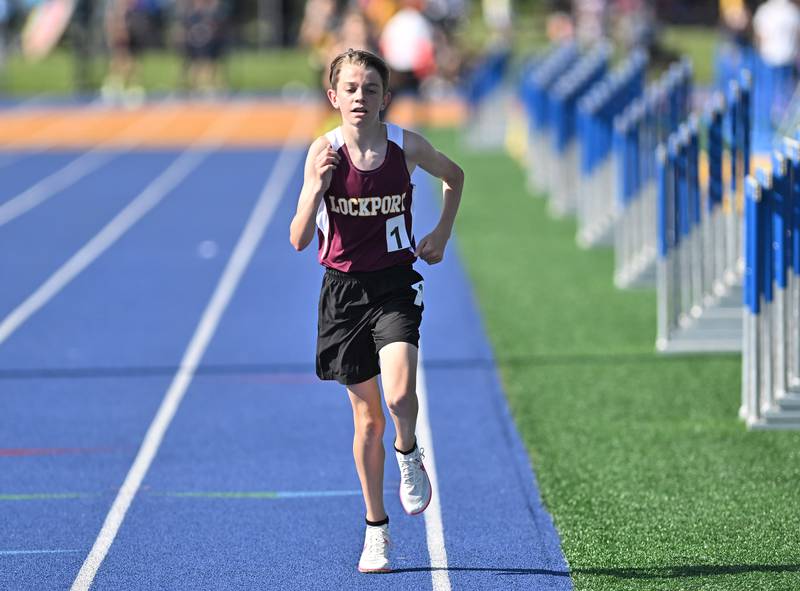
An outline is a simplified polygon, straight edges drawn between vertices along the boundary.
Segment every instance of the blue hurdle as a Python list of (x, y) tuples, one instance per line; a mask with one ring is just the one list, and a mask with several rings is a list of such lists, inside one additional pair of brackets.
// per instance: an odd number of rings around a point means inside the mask
[(615, 259), (614, 282), (618, 288), (655, 285), (656, 237), (656, 147), (665, 142), (670, 134), (677, 130), (678, 124), (688, 118), (690, 107), (692, 68), (689, 60), (674, 63), (656, 82), (648, 86), (643, 97), (637, 99), (615, 120), (614, 135), (614, 154), (617, 172), (617, 215), (615, 225)]
[(506, 83), (506, 76), (512, 52), (506, 47), (498, 47), (491, 50), (476, 63), (467, 77), (463, 89), (469, 112), (468, 125), (465, 131), (465, 141), (470, 148), (479, 150), (501, 148), (504, 144), (507, 123), (505, 117), (509, 95)]
[(645, 76), (648, 59), (644, 52), (636, 51), (618, 67), (596, 84), (578, 104), (578, 128), (581, 150), (581, 168), (579, 197), (576, 209), (578, 222), (577, 243), (585, 248), (611, 243), (616, 210), (613, 147), (613, 120), (636, 98), (642, 95), (645, 85)]
[[(742, 350), (742, 322), (741, 291), (744, 262), (741, 253), (741, 236), (743, 225), (740, 203), (745, 175), (749, 173), (750, 151), (749, 132), (750, 128), (749, 77), (743, 74), (741, 85), (733, 82), (727, 103), (718, 95), (712, 108), (701, 123), (694, 115), (669, 138), (667, 149), (660, 149), (658, 172), (658, 231), (659, 241), (657, 271), (658, 326), (656, 348), (662, 352), (692, 352), (737, 351)], [(706, 131), (708, 183), (701, 189), (699, 179), (700, 131)], [(724, 127), (727, 122), (731, 141), (725, 150), (723, 145)], [(726, 154), (731, 183), (722, 182)]]
[(745, 203), (745, 234), (744, 239), (745, 261), (744, 302), (745, 307), (741, 415), (750, 429), (800, 428), (800, 313), (800, 183), (800, 144), (789, 140), (782, 151), (774, 153), (772, 159), (772, 174), (759, 169), (754, 176), (747, 177)]
[(735, 45), (728, 43), (722, 45), (717, 53), (715, 66), (717, 88), (725, 92), (731, 80), (736, 80), (742, 70), (746, 70), (752, 73), (753, 83), (753, 101), (754, 107), (752, 133), (755, 152), (768, 152), (775, 148), (780, 149), (781, 135), (793, 133), (793, 129), (800, 121), (798, 117), (800, 113), (791, 113), (788, 107), (793, 98), (793, 93), (798, 80), (797, 72), (794, 66), (771, 66), (766, 64), (752, 47)]
[(579, 57), (578, 46), (570, 41), (553, 47), (542, 57), (536, 60), (522, 78), (520, 92), (529, 120), (528, 155), (527, 163), (529, 188), (536, 194), (545, 194), (549, 192), (552, 175), (550, 167), (551, 163), (548, 136), (548, 131), (551, 123), (549, 113), (549, 91), (561, 75), (571, 67)]
[(562, 217), (573, 212), (576, 208), (578, 184), (576, 178), (579, 155), (578, 151), (576, 111), (578, 102), (592, 86), (606, 76), (612, 52), (610, 44), (600, 43), (582, 57), (555, 83), (549, 96), (549, 108), (551, 123), (551, 149), (548, 157), (553, 166), (555, 182), (548, 183), (550, 194), (550, 211), (556, 217)]

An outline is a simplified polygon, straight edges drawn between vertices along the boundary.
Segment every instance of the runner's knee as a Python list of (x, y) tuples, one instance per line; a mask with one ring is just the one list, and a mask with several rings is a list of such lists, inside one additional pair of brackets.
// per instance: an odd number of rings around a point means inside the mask
[(416, 407), (416, 394), (413, 390), (401, 389), (399, 393), (386, 393), (386, 402), (389, 409), (393, 414), (402, 416), (405, 413), (413, 411)]
[(381, 441), (385, 430), (386, 421), (382, 411), (380, 413), (372, 412), (368, 409), (355, 412), (355, 427), (356, 435), (361, 438), (368, 441)]

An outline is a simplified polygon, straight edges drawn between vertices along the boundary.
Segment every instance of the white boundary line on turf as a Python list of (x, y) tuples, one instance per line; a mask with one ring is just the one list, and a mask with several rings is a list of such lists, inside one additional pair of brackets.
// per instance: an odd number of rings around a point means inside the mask
[[(194, 376), (195, 372), (238, 285), (273, 215), (283, 193), (303, 156), (299, 150), (289, 147), (287, 141), (272, 170), (234, 250), (188, 346), (179, 367), (149, 428), (139, 451), (107, 515), (101, 530), (89, 554), (85, 560), (72, 586), (70, 591), (85, 591), (89, 589), (123, 522), (126, 514), (157, 453), (164, 436)], [(310, 122), (295, 120), (292, 136), (298, 136)]]
[[(143, 141), (147, 134), (141, 132), (144, 117), (147, 132), (163, 125), (163, 110), (156, 110), (135, 120), (112, 138), (90, 149), (24, 191), (0, 205), (0, 227), (39, 205), (115, 158), (131, 149)], [(117, 152), (108, 151), (120, 139), (133, 129), (139, 129), (139, 140), (131, 140), (123, 144), (122, 150)], [(54, 124), (65, 125), (64, 121), (60, 120)]]
[(430, 557), (431, 573), (433, 591), (451, 591), (451, 586), (448, 570), (448, 562), (441, 514), (440, 495), (435, 459), (433, 440), (428, 411), (427, 382), (420, 349), (418, 360), (417, 379), (417, 393), (419, 405), (417, 427), (419, 438), (425, 449), (425, 465), (433, 490), (433, 495), (430, 503), (424, 514), (428, 552)]
[[(0, 345), (7, 340), (16, 329), (60, 292), (67, 285), (109, 248), (144, 216), (157, 205), (189, 175), (211, 152), (219, 147), (224, 139), (226, 131), (243, 116), (241, 109), (234, 109), (231, 114), (221, 116), (197, 142), (188, 148), (137, 196), (24, 301), (0, 322)], [(205, 144), (199, 149), (192, 149), (209, 140), (209, 144)]]

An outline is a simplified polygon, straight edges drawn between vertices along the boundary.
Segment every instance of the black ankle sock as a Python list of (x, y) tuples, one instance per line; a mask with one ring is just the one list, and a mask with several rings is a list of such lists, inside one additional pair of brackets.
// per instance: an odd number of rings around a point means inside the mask
[(365, 519), (367, 525), (372, 526), (378, 526), (387, 525), (389, 522), (388, 514), (383, 520), (377, 521), (371, 521), (367, 519)]
[(412, 448), (407, 451), (403, 451), (394, 446), (395, 451), (404, 455), (408, 455), (415, 451), (417, 448), (416, 438), (415, 442)]

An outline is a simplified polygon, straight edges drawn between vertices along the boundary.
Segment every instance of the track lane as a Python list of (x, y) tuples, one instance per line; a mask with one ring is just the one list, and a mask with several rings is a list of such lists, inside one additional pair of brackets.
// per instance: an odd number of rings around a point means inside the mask
[[(287, 364), (288, 371), (196, 376), (120, 533), (96, 579), (93, 589), (144, 588), (199, 588), (249, 589), (269, 583), (281, 588), (431, 588), (423, 520), (402, 515), (393, 490), (397, 483), (393, 458), (387, 453), (387, 499), (396, 546), (393, 557), (400, 572), (367, 578), (354, 571), (363, 533), (359, 495), (281, 499), (185, 497), (168, 493), (228, 491), (285, 492), (353, 491), (358, 485), (350, 453), (352, 429), (348, 403), (339, 385), (318, 383), (312, 370), (317, 295), (321, 276), (312, 249), (298, 256), (285, 239), (294, 206), (294, 195), (286, 196), (203, 361), (210, 365)], [(463, 366), (471, 360), (492, 360), (454, 243), (441, 266), (418, 265), (426, 280), (426, 312), (422, 331), (447, 551), (453, 588), (508, 589), (570, 589), (572, 584), (539, 507), (513, 431), (509, 431), (499, 384), (493, 368)], [(47, 344), (46, 331), (33, 322), (13, 338), (45, 344), (37, 359), (56, 363), (46, 367), (164, 366), (175, 362), (174, 346), (163, 346), (155, 336), (174, 344), (197, 308), (189, 294), (208, 289), (226, 255), (221, 241), (214, 275), (201, 273), (182, 256), (187, 243), (175, 212), (190, 202), (185, 195), (170, 213), (153, 217), (146, 232), (137, 227), (110, 252), (116, 265), (97, 263), (68, 302), (71, 306), (58, 307), (68, 290), (44, 309), (57, 332), (71, 334), (90, 319), (85, 306), (98, 308), (98, 300), (78, 303), (75, 296), (107, 289), (111, 311), (75, 339), (82, 358), (71, 360)], [(141, 439), (141, 417), (151, 415), (167, 378), (124, 380), (135, 385), (128, 400), (136, 423), (120, 431), (133, 440)], [(436, 206), (425, 178), (418, 179), (417, 238), (436, 221)], [(51, 380), (54, 394), (67, 383), (98, 388), (81, 404), (108, 413), (110, 408), (96, 401), (101, 392), (125, 390), (98, 380)], [(98, 467), (98, 475), (119, 479), (122, 464), (86, 454), (86, 465)], [(57, 553), (38, 562), (57, 569), (75, 567), (76, 557)], [(85, 521), (97, 520), (96, 505), (108, 506), (108, 494), (101, 501), (80, 499), (72, 507), (87, 505)], [(242, 218), (212, 207), (214, 223), (241, 225)], [(14, 556), (11, 572), (22, 578), (32, 556)], [(28, 393), (16, 390), (25, 401), (43, 397), (40, 382)], [(131, 345), (115, 350), (120, 334), (130, 335)], [(201, 222), (188, 223), (197, 246)], [(158, 309), (157, 319), (147, 318), (148, 306)], [(78, 319), (65, 321), (77, 302)], [(202, 192), (208, 181), (187, 187)], [(52, 501), (52, 511), (65, 506), (63, 501)], [(387, 450), (391, 450), (391, 427), (387, 428)], [(298, 191), (301, 180), (298, 169), (293, 188)], [(0, 369), (7, 362), (0, 346)], [(487, 508), (483, 500), (488, 497), (497, 501)], [(69, 437), (56, 443), (68, 447)], [(75, 529), (87, 529), (84, 520)]]
[[(355, 569), (363, 538), (363, 503), (352, 459), (352, 421), (349, 403), (341, 385), (317, 381), (313, 368), (317, 301), (322, 273), (312, 247), (298, 255), (288, 243), (288, 229), (302, 180), (302, 172), (298, 167), (292, 187), (288, 191), (204, 358), (204, 364), (284, 363), (295, 369), (277, 373), (196, 377), (172, 424), (145, 482), (154, 491), (356, 491), (356, 495), (274, 500), (227, 498), (141, 498), (135, 502), (96, 579), (96, 589), (120, 588), (142, 579), (155, 586), (173, 587), (179, 584), (176, 572), (182, 572), (185, 588), (207, 584), (217, 588), (393, 589), (399, 582), (383, 577), (363, 577)], [(402, 575), (409, 588), (431, 588), (423, 518), (405, 517), (397, 499), (398, 474), (394, 457), (387, 454), (386, 500), (392, 519), (396, 565), (413, 570)], [(392, 450), (393, 427), (387, 429), (386, 448)], [(193, 540), (181, 551), (175, 549), (176, 540)], [(184, 566), (196, 560), (200, 567), (188, 572)]]
[[(102, 367), (176, 365), (229, 252), (275, 158), (261, 150), (211, 155), (203, 168), (183, 181), (163, 202), (35, 316), (0, 346), (0, 368)], [(4, 429), (9, 447), (113, 448), (116, 452), (45, 458), (1, 457), (0, 493), (31, 492), (100, 492), (100, 496), (74, 500), (30, 501), (27, 505), (0, 503), (0, 521), (14, 524), (15, 540), (0, 538), (0, 550), (53, 549), (52, 543), (79, 549), (82, 553), (42, 555), (37, 559), (48, 578), (30, 577), (31, 555), (10, 555), (2, 557), (8, 589), (42, 588), (37, 581), (53, 581), (52, 589), (69, 587), (126, 472), (169, 381), (169, 376), (116, 380), (94, 379), (4, 380), (0, 393), (3, 421), (22, 426), (20, 431)], [(218, 255), (210, 259), (198, 257), (198, 245), (211, 238), (217, 243)], [(232, 192), (229, 173), (234, 162), (243, 165), (236, 177), (237, 192)], [(77, 485), (76, 475), (95, 474), (85, 480), (86, 488)], [(48, 422), (47, 417), (55, 411), (59, 420)], [(56, 528), (61, 536), (49, 535)], [(25, 541), (22, 549), (13, 545)], [(135, 419), (124, 419), (129, 412)]]
[(175, 160), (175, 153), (170, 151), (137, 152), (113, 161), (93, 174), (86, 176), (64, 190), (58, 199), (53, 199), (0, 229), (0, 251), (15, 255), (0, 257), (0, 284), (6, 286), (0, 292), (0, 319), (6, 315), (18, 305), (106, 224), (115, 215), (130, 202), (157, 176)]
[[(285, 197), (257, 255), (203, 361), (212, 365), (282, 363), (295, 368), (292, 372), (198, 377), (194, 381), (145, 482), (150, 490), (187, 492), (342, 491), (359, 489), (350, 451), (352, 429), (349, 406), (339, 385), (317, 382), (309, 362), (307, 371), (296, 369), (313, 356), (317, 296), (321, 273), (311, 252), (296, 255), (286, 241), (285, 230), (294, 211), (293, 195)], [(449, 566), (447, 575), (454, 589), (572, 589), (551, 523), (537, 501), (533, 478), (505, 412), (504, 402), (472, 296), (454, 243), (443, 265), (421, 268), (427, 283), (423, 332), (432, 430), (440, 472), (440, 496)], [(189, 587), (206, 584), (216, 588), (245, 589), (273, 584), (275, 588), (424, 589), (432, 586), (423, 519), (405, 517), (396, 499), (397, 474), (391, 454), (387, 454), (386, 499), (392, 522), (395, 574), (365, 578), (354, 569), (363, 536), (360, 496), (274, 500), (196, 496), (170, 497), (144, 496), (135, 503), (95, 582), (97, 590), (124, 587), (143, 580), (150, 586)], [(417, 205), (417, 234), (433, 226), (438, 212), (430, 192), (422, 188)], [(385, 444), (390, 451), (394, 430), (388, 427)], [(187, 544), (176, 550), (176, 540), (190, 540)], [(469, 361), (487, 361), (470, 368)]]

